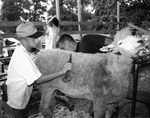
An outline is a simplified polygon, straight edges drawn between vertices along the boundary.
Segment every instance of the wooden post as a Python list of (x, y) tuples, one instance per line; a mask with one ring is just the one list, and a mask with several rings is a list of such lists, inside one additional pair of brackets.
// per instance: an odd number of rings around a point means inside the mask
[(56, 8), (56, 16), (60, 22), (60, 4), (59, 0), (55, 0)]
[[(55, 0), (56, 8), (56, 16), (58, 19), (60, 24), (61, 21), (60, 16), (60, 1), (59, 0)], [(60, 27), (58, 30), (58, 36), (60, 33)]]
[[(78, 0), (78, 22), (82, 22), (82, 9), (81, 0)], [(81, 25), (78, 25), (78, 29), (81, 33), (82, 30)], [(82, 34), (80, 34), (80, 38), (79, 41), (82, 37)]]
[[(120, 2), (117, 0), (117, 22), (120, 22)], [(119, 31), (119, 25), (118, 23), (117, 28)]]
[[(2, 118), (2, 107), (1, 98), (0, 101), (0, 118)], [(0, 98), (1, 96), (1, 86), (0, 88)]]

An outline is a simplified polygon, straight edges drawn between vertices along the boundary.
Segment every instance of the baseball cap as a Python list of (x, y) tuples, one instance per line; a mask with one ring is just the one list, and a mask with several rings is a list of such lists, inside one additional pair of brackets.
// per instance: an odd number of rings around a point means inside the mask
[(35, 26), (32, 22), (23, 22), (25, 23), (21, 23), (16, 29), (16, 33), (18, 37), (24, 37), (37, 38), (43, 35), (44, 33), (37, 30)]

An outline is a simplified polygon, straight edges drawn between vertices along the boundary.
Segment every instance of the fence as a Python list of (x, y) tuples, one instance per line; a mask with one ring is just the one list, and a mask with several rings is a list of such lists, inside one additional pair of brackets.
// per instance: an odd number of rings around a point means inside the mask
[[(73, 22), (64, 21), (60, 22), (61, 27), (62, 26), (73, 25), (81, 26), (82, 27), (84, 25), (98, 25), (102, 24), (107, 25), (119, 25), (117, 24), (121, 25), (126, 26), (126, 23), (124, 22), (104, 22), (106, 23), (98, 22), (91, 22), (93, 21), (87, 22)], [(81, 31), (60, 31), (60, 34), (66, 33), (71, 34), (81, 34), (79, 35), (83, 34), (94, 33), (92, 34), (96, 33), (103, 34), (107, 33), (108, 34), (114, 33), (118, 30), (117, 29), (105, 30), (106, 29), (100, 30), (95, 30), (97, 31), (91, 30), (85, 31), (81, 29)], [(4, 27), (14, 27), (18, 26), (21, 22), (19, 21), (0, 21), (0, 26), (0, 30), (2, 30), (1, 28)], [(16, 34), (12, 32), (7, 33), (7, 30), (6, 33), (1, 35), (5, 38), (17, 38)], [(34, 26), (42, 26), (42, 27), (46, 26), (46, 23), (44, 22), (32, 22), (36, 25)]]

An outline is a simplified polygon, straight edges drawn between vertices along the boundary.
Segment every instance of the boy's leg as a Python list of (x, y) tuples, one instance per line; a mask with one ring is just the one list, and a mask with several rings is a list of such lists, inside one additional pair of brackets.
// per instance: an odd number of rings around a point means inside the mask
[(12, 108), (15, 116), (15, 118), (28, 118), (27, 113), (27, 109), (16, 109)]
[(3, 57), (3, 42), (0, 41), (0, 58)]

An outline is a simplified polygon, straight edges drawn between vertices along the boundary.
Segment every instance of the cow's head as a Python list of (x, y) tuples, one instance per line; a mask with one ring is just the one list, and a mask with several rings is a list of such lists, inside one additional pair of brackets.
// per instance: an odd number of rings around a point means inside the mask
[(120, 40), (115, 44), (113, 43), (107, 46), (100, 49), (102, 52), (102, 50), (105, 51), (110, 51), (114, 53), (116, 53), (120, 52), (120, 54), (135, 56), (138, 52), (145, 48), (145, 41), (141, 38), (140, 38), (133, 36), (127, 36), (125, 39), (121, 40)]
[(138, 55), (138, 51), (139, 52), (143, 49), (145, 48), (145, 43), (143, 39), (141, 38), (140, 38), (133, 36), (128, 36), (123, 40), (118, 41), (118, 44), (113, 51), (113, 52), (118, 51), (122, 53), (120, 54), (127, 54), (132, 56), (136, 56), (137, 53)]
[(101, 48), (100, 50), (106, 52), (119, 52), (123, 54), (125, 54), (123, 53), (129, 54), (133, 56), (135, 56), (135, 54), (136, 54), (142, 49), (145, 47), (145, 42), (142, 38), (138, 37), (132, 35), (130, 29), (126, 28), (125, 28), (120, 31), (118, 31), (114, 37), (114, 41), (109, 45)]
[(121, 29), (119, 32), (118, 30), (114, 36), (114, 39), (112, 43), (110, 45), (102, 47), (100, 50), (100, 51), (105, 52), (110, 52), (114, 50), (116, 46), (118, 46), (120, 40), (124, 40), (127, 36), (131, 36), (132, 34), (132, 33), (129, 28), (125, 28)]

